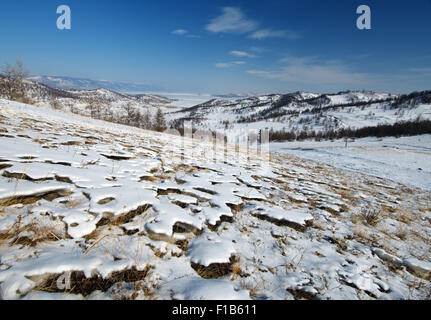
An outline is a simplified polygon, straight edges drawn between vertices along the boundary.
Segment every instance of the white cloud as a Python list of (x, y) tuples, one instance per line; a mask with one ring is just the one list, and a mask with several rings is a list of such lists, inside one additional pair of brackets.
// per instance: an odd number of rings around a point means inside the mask
[(182, 29), (179, 29), (172, 31), (171, 34), (178, 35), (185, 35), (189, 32), (186, 30)]
[(248, 53), (244, 51), (231, 51), (230, 54), (235, 56), (242, 57), (255, 58), (256, 56), (252, 54)]
[(245, 15), (239, 8), (231, 7), (224, 7), (222, 10), (223, 13), (219, 16), (213, 19), (206, 27), (207, 30), (211, 32), (218, 33), (222, 32), (227, 33), (239, 33), (241, 34), (250, 32), (254, 30), (258, 27), (258, 23), (254, 21), (247, 19)]
[(269, 79), (277, 79), (282, 81), (299, 83), (303, 84), (323, 86), (336, 84), (343, 85), (358, 85), (366, 82), (370, 75), (363, 73), (354, 72), (350, 70), (342, 62), (326, 61), (320, 62), (314, 57), (303, 57), (299, 58), (295, 57), (289, 57), (281, 60), (287, 64), (275, 70), (248, 70), (247, 73)]
[(179, 29), (172, 31), (171, 34), (179, 36), (183, 36), (189, 38), (200, 38), (200, 36), (192, 34), (190, 34), (188, 30), (182, 29)]
[(249, 38), (258, 39), (260, 40), (270, 38), (284, 38), (295, 39), (300, 38), (298, 37), (300, 36), (295, 33), (288, 30), (280, 30), (266, 29), (262, 29), (256, 31), (249, 35)]
[(431, 68), (429, 67), (422, 67), (418, 68), (411, 68), (407, 70), (407, 71), (420, 74), (425, 75), (430, 75), (431, 73)]
[(243, 61), (235, 61), (233, 62), (227, 62), (217, 63), (214, 65), (218, 68), (228, 68), (232, 67), (236, 65), (242, 65), (246, 63)]

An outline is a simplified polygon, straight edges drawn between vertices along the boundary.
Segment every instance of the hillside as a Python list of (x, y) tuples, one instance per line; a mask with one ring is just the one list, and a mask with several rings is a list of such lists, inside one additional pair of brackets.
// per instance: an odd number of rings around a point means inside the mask
[(234, 101), (219, 99), (214, 99), (194, 107), (169, 113), (167, 117), (175, 127), (181, 127), (184, 121), (192, 121), (195, 127), (200, 129), (223, 132), (228, 136), (236, 137), (240, 131), (265, 129), (282, 132), (291, 132), (298, 135), (302, 132), (309, 136), (311, 132), (322, 133), (332, 130), (336, 131), (341, 129), (370, 127), (382, 124), (393, 124), (397, 122), (418, 119), (431, 119), (431, 91), (418, 92), (407, 95), (398, 95), (386, 94), (364, 91), (349, 91), (335, 94), (317, 94), (300, 92), (289, 94), (275, 94), (254, 96)]
[(250, 153), (247, 149), (226, 145), (213, 146), (207, 143), (96, 120), (47, 108), (0, 100), (0, 294), (2, 299), (271, 299), (425, 299), (430, 297), (431, 200), (430, 192), (384, 179), (345, 170), (288, 155)]
[[(37, 106), (50, 107), (72, 113), (95, 118), (102, 118), (114, 122), (123, 123), (127, 123), (132, 120), (131, 115), (143, 117), (144, 113), (149, 112), (154, 115), (159, 107), (166, 112), (168, 111), (179, 110), (182, 108), (170, 105), (177, 100), (154, 94), (125, 94), (102, 88), (89, 90), (68, 90), (55, 88), (44, 84), (27, 80), (23, 80), (23, 86), (26, 96), (25, 98), (28, 102)], [(0, 86), (0, 98), (7, 98), (5, 92), (2, 92), (2, 86)], [(0, 84), (4, 80), (0, 79)]]

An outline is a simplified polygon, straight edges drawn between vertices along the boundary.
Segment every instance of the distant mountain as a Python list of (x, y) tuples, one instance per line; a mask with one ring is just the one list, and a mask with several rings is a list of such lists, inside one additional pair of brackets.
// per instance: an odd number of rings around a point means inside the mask
[(154, 86), (144, 84), (132, 83), (111, 81), (99, 80), (94, 80), (82, 78), (67, 77), (61, 76), (47, 76), (43, 75), (41, 76), (34, 76), (27, 78), (30, 80), (36, 82), (41, 83), (54, 88), (66, 90), (92, 90), (101, 88), (123, 93), (136, 93), (148, 91), (157, 91), (161, 89)]
[[(116, 103), (120, 104), (133, 103), (139, 105), (148, 105), (159, 106), (168, 105), (176, 100), (159, 95), (153, 94), (132, 94), (120, 93), (113, 90), (101, 88), (97, 89), (80, 90), (76, 89), (65, 89), (57, 88), (32, 80), (27, 79), (24, 82), (25, 89), (29, 98), (35, 102), (46, 102), (50, 103), (53, 99), (69, 99), (74, 103), (78, 104), (85, 100), (86, 101), (91, 100), (103, 103)], [(4, 97), (4, 93), (0, 90), (0, 97)]]
[(217, 94), (213, 95), (214, 97), (224, 99), (237, 99), (249, 97), (254, 95), (252, 94), (241, 94), (229, 93), (227, 94)]

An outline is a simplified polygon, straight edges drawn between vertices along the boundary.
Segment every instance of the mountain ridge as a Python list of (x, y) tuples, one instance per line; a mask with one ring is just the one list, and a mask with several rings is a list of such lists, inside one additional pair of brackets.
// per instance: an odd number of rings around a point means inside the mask
[(55, 88), (67, 90), (82, 90), (107, 89), (123, 93), (128, 93), (158, 90), (162, 90), (155, 86), (150, 85), (146, 84), (126, 82), (118, 81), (100, 80), (96, 80), (84, 78), (61, 76), (37, 75), (35, 76), (28, 77), (29, 80), (47, 85)]

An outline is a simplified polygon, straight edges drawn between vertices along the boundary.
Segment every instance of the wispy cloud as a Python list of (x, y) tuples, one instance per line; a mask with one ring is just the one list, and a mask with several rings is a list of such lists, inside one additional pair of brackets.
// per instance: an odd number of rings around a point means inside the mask
[(215, 33), (237, 33), (242, 34), (250, 32), (254, 30), (258, 27), (258, 23), (252, 20), (248, 19), (245, 15), (239, 8), (231, 7), (223, 7), (221, 15), (215, 18), (206, 26), (206, 30)]
[(365, 82), (370, 75), (362, 73), (351, 71), (346, 65), (341, 62), (329, 61), (320, 61), (315, 57), (302, 57), (300, 58), (291, 56), (282, 60), (284, 65), (277, 69), (269, 70), (248, 70), (247, 73), (254, 75), (270, 79), (277, 79), (283, 81), (303, 84), (323, 86), (336, 84), (347, 85), (361, 84)]
[(182, 29), (178, 29), (173, 31), (172, 30), (171, 34), (178, 35), (182, 36), (187, 34), (189, 32), (186, 30)]
[(409, 72), (411, 72), (424, 75), (431, 75), (431, 67), (420, 67), (416, 68), (412, 68), (406, 70)]
[(172, 31), (171, 34), (179, 36), (183, 36), (189, 38), (200, 38), (200, 36), (192, 34), (190, 34), (188, 30), (182, 29), (179, 29)]
[(231, 51), (230, 54), (235, 56), (242, 57), (254, 58), (257, 57), (253, 54), (247, 53), (249, 52), (242, 51), (238, 51), (234, 50), (236, 51)]
[(274, 38), (279, 38), (298, 39), (299, 35), (295, 33), (288, 30), (280, 30), (266, 29), (262, 29), (256, 31), (249, 35), (249, 38), (263, 40), (261, 39)]
[(224, 7), (222, 10), (222, 14), (211, 20), (209, 24), (206, 26), (206, 30), (215, 33), (226, 33), (249, 34), (248, 38), (261, 40), (271, 38), (281, 38), (296, 39), (300, 38), (300, 35), (290, 30), (279, 30), (268, 28), (259, 28), (259, 23), (248, 18), (239, 8), (233, 7)]
[(225, 62), (217, 63), (214, 65), (218, 68), (228, 68), (238, 65), (242, 65), (246, 63), (243, 61), (235, 61), (233, 62)]

